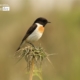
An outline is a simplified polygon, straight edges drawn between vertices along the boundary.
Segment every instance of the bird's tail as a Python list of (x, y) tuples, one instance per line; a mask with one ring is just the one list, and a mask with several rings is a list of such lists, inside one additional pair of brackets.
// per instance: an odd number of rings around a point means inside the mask
[(23, 42), (22, 41), (19, 47), (18, 47), (16, 51), (18, 51), (20, 48)]
[(16, 51), (17, 51), (21, 48), (19, 46)]
[[(23, 43), (23, 41), (22, 41), (19, 47), (18, 47), (16, 51), (18, 51)], [(32, 43), (28, 42), (26, 43), (30, 43), (28, 44), (32, 45), (32, 47), (34, 47), (35, 49), (35, 47)]]

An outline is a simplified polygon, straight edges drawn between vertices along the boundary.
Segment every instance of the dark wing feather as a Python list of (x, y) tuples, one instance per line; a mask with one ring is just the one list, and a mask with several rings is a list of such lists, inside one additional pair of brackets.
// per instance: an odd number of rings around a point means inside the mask
[(25, 35), (23, 39), (22, 40), (21, 44), (20, 45), (16, 51), (19, 50), (21, 45), (32, 32), (36, 29), (37, 25), (35, 24), (33, 24), (28, 30)]

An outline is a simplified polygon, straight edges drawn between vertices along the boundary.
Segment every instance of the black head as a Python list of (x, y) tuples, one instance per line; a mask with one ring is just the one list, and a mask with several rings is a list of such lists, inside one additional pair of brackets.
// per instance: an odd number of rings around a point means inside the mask
[(36, 23), (42, 24), (44, 26), (48, 23), (50, 23), (47, 19), (40, 17), (38, 18), (34, 21), (34, 25)]

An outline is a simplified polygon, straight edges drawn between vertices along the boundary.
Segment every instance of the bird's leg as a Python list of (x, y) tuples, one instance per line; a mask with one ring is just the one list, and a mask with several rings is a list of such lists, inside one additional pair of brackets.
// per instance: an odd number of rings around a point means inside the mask
[(33, 45), (31, 46), (35, 48), (35, 46), (30, 42), (26, 42), (29, 43), (31, 45)]

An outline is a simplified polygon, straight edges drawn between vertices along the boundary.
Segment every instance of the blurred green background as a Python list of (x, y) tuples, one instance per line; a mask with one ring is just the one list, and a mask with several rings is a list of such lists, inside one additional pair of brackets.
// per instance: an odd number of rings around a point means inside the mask
[[(43, 80), (80, 80), (80, 0), (0, 0), (0, 5), (6, 4), (10, 7), (10, 11), (1, 11), (0, 9), (0, 80), (28, 80), (28, 76), (26, 73), (27, 70), (25, 69), (27, 64), (26, 65), (26, 61), (24, 59), (20, 61), (17, 65), (14, 65), (15, 60), (11, 59), (11, 54), (14, 54), (27, 30), (32, 24), (35, 19), (39, 17), (43, 17), (47, 19), (51, 22), (51, 24), (47, 24), (46, 29), (43, 36), (36, 44), (38, 46), (41, 44), (45, 50), (48, 54), (57, 54), (49, 57), (54, 67), (52, 67), (50, 63), (45, 59), (42, 66), (42, 74)], [(38, 78), (35, 78), (35, 80), (38, 80)], [(0, 8), (2, 7), (1, 5)]]

